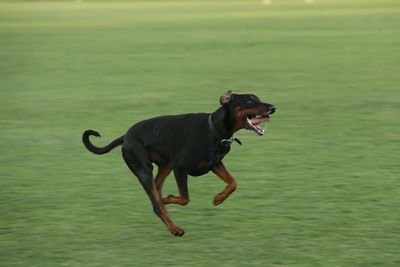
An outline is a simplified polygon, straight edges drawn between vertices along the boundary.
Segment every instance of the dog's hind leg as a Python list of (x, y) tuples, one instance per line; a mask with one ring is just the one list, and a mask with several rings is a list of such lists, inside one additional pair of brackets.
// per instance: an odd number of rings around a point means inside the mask
[(156, 176), (155, 179), (156, 188), (160, 196), (161, 199), (162, 197), (162, 187), (166, 178), (170, 173), (172, 171), (172, 167), (170, 164), (164, 163), (156, 163), (158, 167), (158, 171)]
[(155, 182), (152, 176), (152, 166), (148, 158), (147, 152), (145, 148), (140, 144), (132, 146), (132, 145), (128, 148), (123, 148), (122, 150), (124, 159), (129, 168), (138, 178), (149, 198), (152, 204), (155, 213), (165, 224), (171, 233), (176, 236), (181, 236), (184, 234), (184, 230), (175, 225), (170, 218), (164, 204), (163, 204), (161, 200), (160, 195), (157, 190)]

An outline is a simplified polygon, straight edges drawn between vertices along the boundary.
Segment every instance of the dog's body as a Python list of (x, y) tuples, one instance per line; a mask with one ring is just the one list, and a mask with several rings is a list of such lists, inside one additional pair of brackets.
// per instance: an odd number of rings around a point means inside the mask
[[(222, 162), (223, 157), (229, 152), (233, 133), (245, 127), (262, 136), (263, 132), (258, 125), (269, 120), (269, 115), (277, 109), (272, 105), (260, 102), (255, 95), (239, 95), (233, 94), (229, 91), (220, 98), (221, 107), (212, 114), (203, 113), (168, 116), (161, 116), (142, 121), (132, 126), (125, 135), (115, 140), (104, 148), (97, 148), (89, 142), (89, 135), (101, 136), (96, 131), (90, 130), (83, 132), (83, 142), (88, 150), (96, 154), (104, 154), (117, 146), (122, 145), (123, 158), (130, 169), (138, 178), (152, 202), (154, 211), (162, 220), (173, 235), (182, 236), (185, 232), (173, 223), (169, 216), (164, 204), (175, 204), (186, 205), (189, 201), (187, 182), (188, 175), (197, 176), (205, 174), (211, 170), (218, 176), (227, 183), (226, 188), (214, 198), (214, 205), (220, 204), (236, 189), (236, 183), (234, 179), (225, 168)], [(164, 181), (171, 171), (174, 172), (180, 195), (176, 197), (171, 195), (163, 199), (161, 190)], [(152, 162), (158, 166), (158, 172), (154, 180), (152, 172)]]

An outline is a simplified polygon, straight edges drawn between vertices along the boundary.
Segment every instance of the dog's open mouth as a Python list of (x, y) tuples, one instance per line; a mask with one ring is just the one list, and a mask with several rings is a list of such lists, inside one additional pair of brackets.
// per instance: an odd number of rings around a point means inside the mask
[(265, 113), (260, 115), (252, 114), (247, 115), (246, 122), (246, 129), (254, 132), (258, 135), (261, 136), (264, 134), (267, 123), (270, 119), (269, 113)]

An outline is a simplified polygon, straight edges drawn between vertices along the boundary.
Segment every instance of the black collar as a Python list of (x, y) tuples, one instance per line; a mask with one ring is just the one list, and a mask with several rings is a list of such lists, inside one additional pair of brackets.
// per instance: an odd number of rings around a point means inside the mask
[(208, 118), (208, 122), (209, 128), (213, 135), (221, 144), (226, 146), (226, 145), (230, 146), (230, 144), (234, 141), (241, 145), (242, 144), (240, 140), (238, 138), (234, 138), (232, 135), (231, 137), (227, 139), (223, 139), (218, 132), (214, 125), (212, 121), (212, 114), (210, 114)]
[(220, 135), (214, 125), (212, 121), (212, 114), (210, 114), (208, 118), (208, 122), (209, 128), (212, 133), (217, 140), (222, 140), (221, 136)]

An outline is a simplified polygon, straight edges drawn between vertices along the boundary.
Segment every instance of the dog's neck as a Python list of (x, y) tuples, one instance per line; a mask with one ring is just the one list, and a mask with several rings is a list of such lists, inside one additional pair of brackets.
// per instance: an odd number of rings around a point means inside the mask
[(225, 107), (221, 107), (212, 113), (212, 122), (214, 126), (221, 138), (231, 138), (234, 132), (234, 124), (233, 117), (230, 113), (229, 109)]

